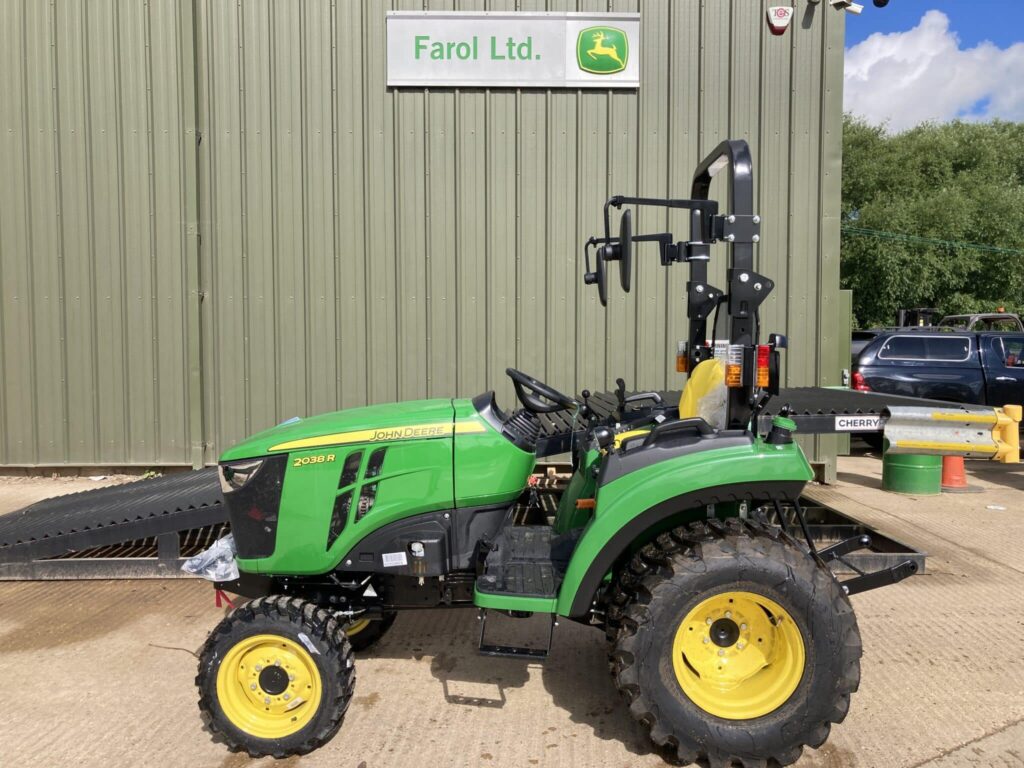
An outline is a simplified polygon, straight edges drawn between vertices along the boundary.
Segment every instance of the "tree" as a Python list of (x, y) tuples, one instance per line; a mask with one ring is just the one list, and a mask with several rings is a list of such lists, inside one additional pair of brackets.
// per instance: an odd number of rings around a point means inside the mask
[(934, 307), (947, 314), (992, 310), (1001, 306), (1012, 312), (1024, 310), (1024, 124), (1002, 122), (929, 124), (895, 135), (847, 114), (844, 120), (844, 138), (841, 266), (843, 287), (852, 289), (855, 321), (859, 327), (892, 323), (898, 308)]

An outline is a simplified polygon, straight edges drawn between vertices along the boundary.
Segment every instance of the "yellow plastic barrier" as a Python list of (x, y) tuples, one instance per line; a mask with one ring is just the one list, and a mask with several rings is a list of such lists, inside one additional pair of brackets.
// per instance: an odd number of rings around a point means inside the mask
[(993, 429), (993, 436), (998, 447), (996, 460), (1006, 463), (1020, 463), (1019, 427), (1024, 409), (1021, 405), (1005, 405), (1000, 409), (996, 409), (998, 420)]

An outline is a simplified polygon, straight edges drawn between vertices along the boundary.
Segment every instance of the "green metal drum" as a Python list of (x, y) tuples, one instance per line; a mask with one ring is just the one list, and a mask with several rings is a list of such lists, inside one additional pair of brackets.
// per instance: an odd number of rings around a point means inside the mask
[(907, 494), (922, 495), (938, 495), (941, 491), (942, 456), (932, 455), (891, 454), (887, 450), (883, 456), (882, 488), (888, 491)]

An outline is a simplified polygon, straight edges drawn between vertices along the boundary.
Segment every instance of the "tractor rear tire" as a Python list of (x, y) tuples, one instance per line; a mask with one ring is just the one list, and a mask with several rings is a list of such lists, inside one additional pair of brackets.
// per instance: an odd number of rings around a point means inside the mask
[(348, 624), (345, 631), (353, 651), (360, 652), (375, 644), (392, 626), (397, 616), (396, 611), (385, 613), (380, 620), (358, 619)]
[(832, 723), (842, 723), (859, 682), (862, 645), (851, 603), (835, 577), (781, 530), (761, 522), (733, 519), (726, 522), (712, 520), (674, 529), (639, 551), (630, 563), (624, 602), (620, 612), (612, 656), (613, 674), (634, 718), (646, 726), (655, 745), (672, 752), (684, 763), (701, 761), (712, 766), (755, 768), (790, 764), (798, 760), (805, 745), (817, 748), (827, 739)]
[(200, 693), (199, 709), (210, 730), (224, 740), (231, 752), (244, 751), (252, 757), (272, 756), (278, 758), (308, 753), (330, 740), (338, 730), (352, 698), (355, 681), (353, 653), (342, 622), (314, 604), (294, 597), (268, 596), (240, 605), (212, 631), (200, 652), (199, 671), (195, 681)]

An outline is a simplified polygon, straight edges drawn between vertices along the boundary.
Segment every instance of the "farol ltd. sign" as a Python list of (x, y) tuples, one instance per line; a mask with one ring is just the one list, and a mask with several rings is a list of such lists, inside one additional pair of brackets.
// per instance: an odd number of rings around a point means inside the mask
[(519, 13), (390, 11), (387, 15), (387, 82), (389, 86), (440, 87), (635, 88), (639, 87), (640, 14), (634, 13)]

